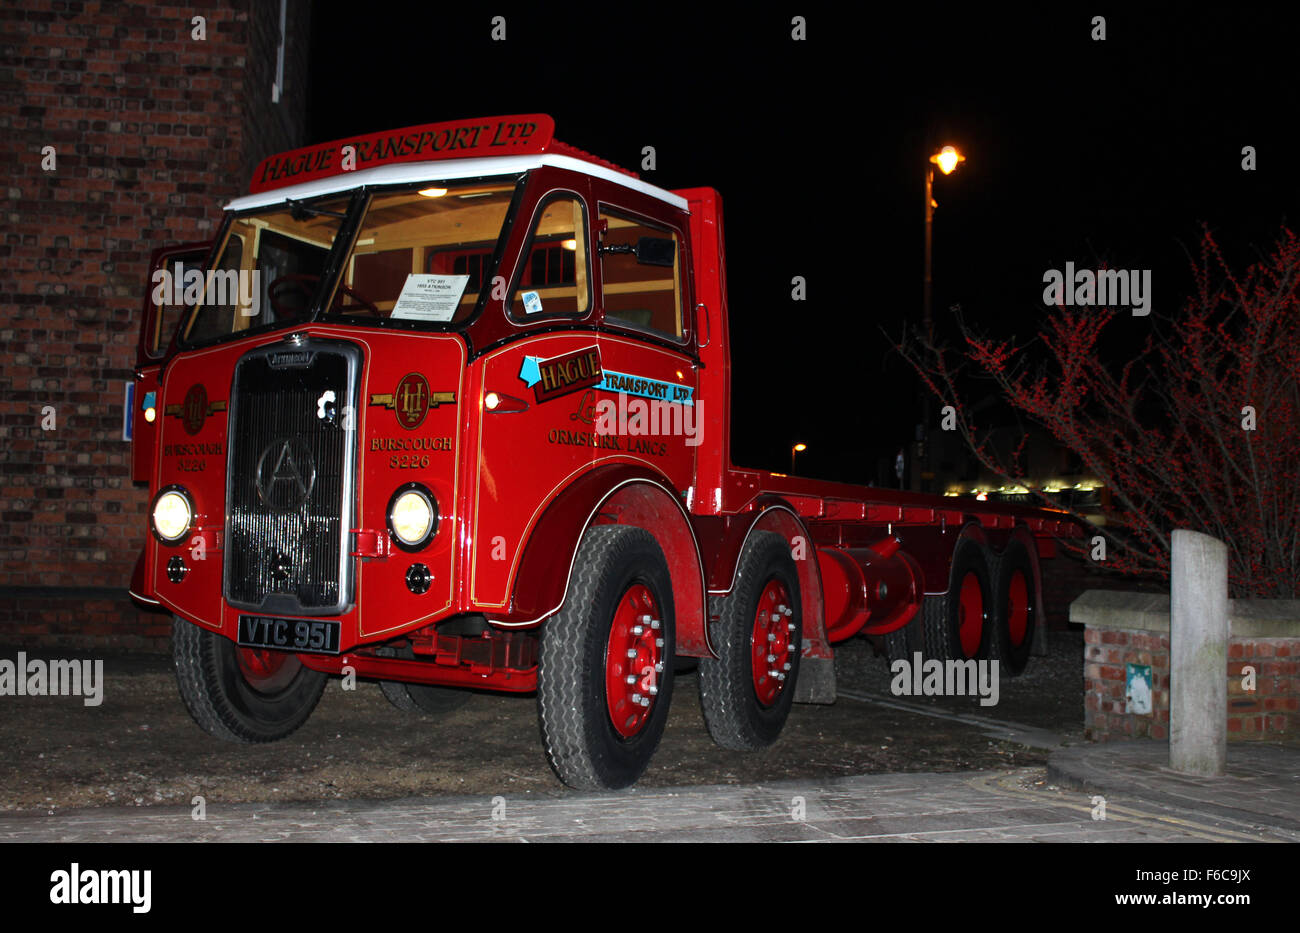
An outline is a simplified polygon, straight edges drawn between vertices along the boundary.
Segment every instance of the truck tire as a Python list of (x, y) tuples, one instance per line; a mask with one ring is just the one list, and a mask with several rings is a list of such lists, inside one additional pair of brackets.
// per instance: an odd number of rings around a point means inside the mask
[(326, 687), (327, 675), (307, 669), (293, 653), (239, 648), (226, 637), (174, 616), (172, 641), (174, 665), (181, 697), (195, 722), (205, 731), (218, 738), (241, 743), (271, 742), (289, 736), (309, 718)]
[(1001, 667), (1013, 675), (1019, 675), (1029, 663), (1036, 627), (1037, 594), (1032, 559), (1024, 543), (1014, 539), (1000, 556), (998, 568), (994, 574), (994, 623), (992, 629), (990, 657), (999, 661)]
[(989, 657), (992, 634), (992, 588), (988, 562), (984, 547), (974, 539), (964, 538), (958, 543), (953, 556), (948, 593), (942, 600), (942, 609), (926, 612), (924, 622), (926, 657), (941, 660), (970, 660)]
[[(449, 713), (463, 706), (469, 700), (469, 691), (453, 688), (393, 681), (380, 681), (379, 686), (386, 699), (395, 707), (404, 712), (420, 712), (438, 715)], [(414, 653), (409, 646), (403, 649), (386, 648), (379, 652), (382, 656), (410, 659), (414, 659)]]
[(796, 568), (786, 540), (773, 532), (756, 533), (740, 558), (733, 593), (712, 602), (719, 620), (712, 626), (713, 642), (720, 658), (699, 660), (699, 686), (702, 711), (710, 735), (718, 746), (739, 750), (754, 750), (770, 745), (777, 739), (789, 715), (799, 669), (802, 641), (801, 596)]
[(914, 664), (916, 652), (920, 652), (925, 657), (925, 617), (928, 612), (942, 612), (944, 597), (926, 597), (915, 615), (906, 625), (884, 636), (887, 661), (891, 670), (897, 660), (906, 660), (909, 665)]
[(666, 725), (673, 685), (675, 638), (673, 595), (667, 563), (659, 545), (647, 530), (631, 526), (605, 525), (590, 527), (582, 538), (573, 566), (565, 601), (560, 611), (541, 627), (537, 695), (542, 739), (551, 767), (562, 782), (577, 789), (614, 789), (632, 785), (645, 770), (658, 745)]

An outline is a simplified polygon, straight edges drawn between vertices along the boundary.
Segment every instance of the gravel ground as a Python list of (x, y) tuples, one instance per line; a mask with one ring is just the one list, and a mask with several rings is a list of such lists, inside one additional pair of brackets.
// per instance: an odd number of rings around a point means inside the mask
[[(202, 733), (191, 721), (178, 696), (168, 658), (105, 658), (106, 691), (102, 706), (87, 707), (75, 697), (0, 697), (0, 810), (47, 811), (71, 807), (179, 804), (201, 795), (209, 802), (249, 802), (378, 799), (445, 794), (565, 794), (547, 765), (541, 745), (534, 697), (476, 693), (464, 707), (442, 718), (398, 711), (386, 702), (375, 683), (363, 682), (352, 692), (333, 679), (311, 720), (289, 739), (267, 745), (231, 745)], [(710, 783), (737, 783), (903, 771), (949, 771), (1042, 765), (1047, 752), (989, 739), (973, 726), (842, 698), (832, 706), (795, 706), (781, 740), (764, 752), (740, 753), (717, 748), (709, 739), (700, 712), (695, 673), (677, 678), (667, 733), (641, 785), (655, 787)], [(1050, 658), (1034, 658), (1024, 677), (1003, 680), (998, 707), (980, 707), (975, 698), (905, 698), (910, 702), (1009, 720), (1076, 737), (1082, 730), (1082, 638), (1080, 633), (1052, 633)], [(836, 648), (840, 690), (889, 697), (890, 674), (867, 640), (856, 639)], [(18, 649), (0, 650), (0, 657), (15, 658)]]

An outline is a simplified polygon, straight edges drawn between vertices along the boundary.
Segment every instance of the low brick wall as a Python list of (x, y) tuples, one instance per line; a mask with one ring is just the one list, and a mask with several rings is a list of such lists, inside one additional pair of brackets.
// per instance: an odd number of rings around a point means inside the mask
[[(1170, 674), (1170, 601), (1169, 596), (1094, 590), (1085, 593), (1070, 605), (1070, 622), (1085, 624), (1085, 737), (1097, 741), (1124, 738), (1169, 739)], [(1227, 724), (1229, 741), (1264, 740), (1300, 741), (1300, 600), (1233, 600), (1229, 602), (1228, 693)], [(1127, 664), (1148, 665), (1152, 668), (1151, 714), (1126, 712), (1126, 668)], [(1255, 689), (1249, 692), (1243, 685), (1247, 667), (1255, 668)]]
[(0, 600), (4, 605), (0, 626), (0, 644), (24, 648), (153, 653), (170, 652), (171, 615), (164, 613), (146, 611), (135, 605), (124, 589), (100, 588), (31, 587), (0, 587)]

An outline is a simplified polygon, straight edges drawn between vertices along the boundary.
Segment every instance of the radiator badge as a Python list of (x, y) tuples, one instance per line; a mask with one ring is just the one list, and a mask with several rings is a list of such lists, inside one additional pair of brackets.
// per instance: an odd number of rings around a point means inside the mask
[(202, 428), (207, 417), (218, 412), (226, 411), (226, 401), (217, 401), (209, 402), (204, 385), (200, 383), (191, 386), (181, 404), (168, 404), (165, 409), (165, 415), (181, 418), (185, 431), (191, 435), (197, 435)]
[(299, 508), (309, 499), (316, 477), (316, 469), (310, 449), (301, 440), (280, 438), (274, 441), (262, 451), (257, 464), (255, 479), (255, 486), (259, 497), (264, 504), (273, 508)]
[(390, 394), (370, 394), (370, 406), (381, 406), (394, 411), (401, 426), (409, 430), (417, 428), (423, 421), (429, 409), (437, 407), (441, 404), (455, 404), (455, 392), (431, 392), (427, 381), (420, 373), (412, 372), (404, 376), (399, 382), (394, 392)]

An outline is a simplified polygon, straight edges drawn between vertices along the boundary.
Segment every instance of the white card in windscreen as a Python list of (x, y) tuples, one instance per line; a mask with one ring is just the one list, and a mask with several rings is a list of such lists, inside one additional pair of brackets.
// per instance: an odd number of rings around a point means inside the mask
[(469, 275), (449, 275), (412, 273), (407, 276), (401, 292), (391, 312), (391, 318), (444, 322), (451, 321), (454, 317), (469, 280)]

